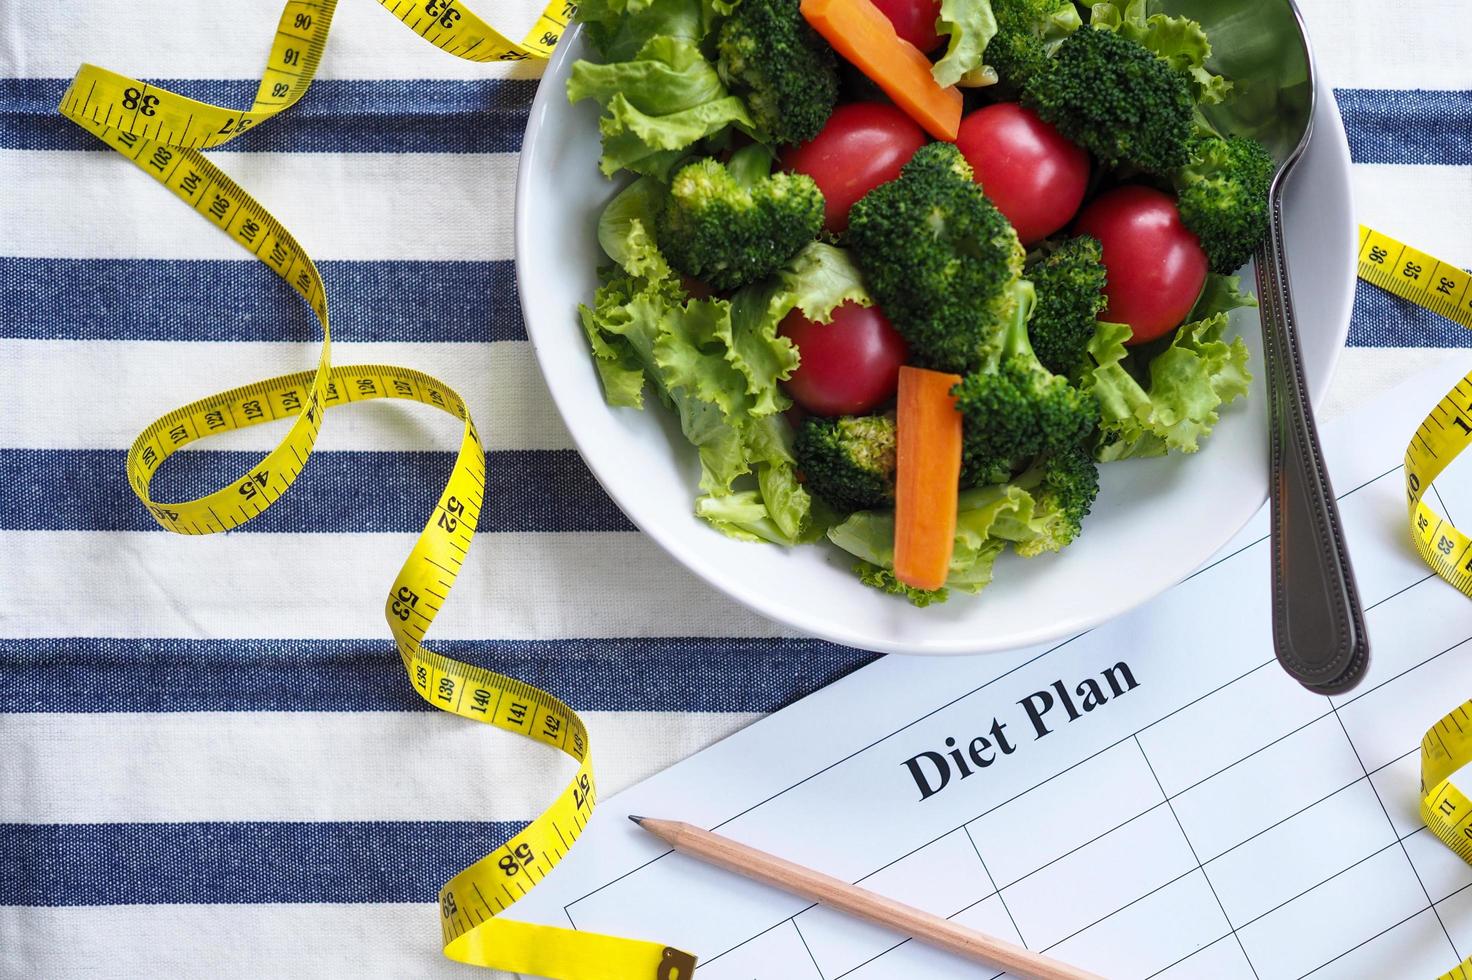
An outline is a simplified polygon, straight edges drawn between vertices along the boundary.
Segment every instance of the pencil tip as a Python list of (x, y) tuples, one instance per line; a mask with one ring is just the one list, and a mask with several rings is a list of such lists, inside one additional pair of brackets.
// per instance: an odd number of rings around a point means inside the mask
[(628, 819), (638, 825), (642, 825), (642, 823), (645, 818), (640, 815), (629, 814)]

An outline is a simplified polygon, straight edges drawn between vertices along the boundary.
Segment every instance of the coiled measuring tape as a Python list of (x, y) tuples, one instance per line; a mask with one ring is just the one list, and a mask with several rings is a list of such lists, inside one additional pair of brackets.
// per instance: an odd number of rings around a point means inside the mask
[[(1472, 374), (1467, 375), (1437, 403), (1416, 431), (1408, 447), (1404, 467), (1412, 539), (1418, 552), (1437, 575), (1472, 599), (1472, 541), (1424, 499), (1435, 478), (1472, 442)], [(1358, 277), (1472, 330), (1472, 274), (1365, 226), (1359, 227)], [(1421, 743), (1420, 813), (1427, 828), (1465, 862), (1472, 864), (1472, 801), (1450, 780), (1455, 772), (1472, 761), (1472, 700), (1448, 713), (1428, 730)], [(1438, 980), (1472, 980), (1471, 956)]]
[[(421, 644), (466, 558), (484, 501), (486, 457), (465, 402), (449, 386), (420, 372), (388, 365), (332, 367), (327, 297), (317, 269), (301, 245), (268, 211), (198, 151), (225, 143), (294, 104), (309, 88), (328, 35), (336, 0), (290, 0), (281, 16), (255, 102), (244, 111), (203, 103), (92, 65), (82, 66), (63, 96), (58, 111), (133, 162), (276, 272), (311, 307), (322, 327), (322, 349), (316, 368), (229, 390), (168, 413), (139, 434), (125, 460), (130, 484), (159, 524), (179, 534), (205, 534), (230, 530), (261, 513), (291, 485), (307, 462), (327, 411), (342, 404), (382, 398), (415, 400), (458, 417), (465, 425), (454, 467), (429, 519), (389, 589), (384, 613), (411, 684), (424, 700), (439, 709), (562, 749), (579, 764), (572, 780), (552, 806), (499, 848), (458, 874), (441, 889), (438, 902), (446, 956), (464, 963), (569, 980), (689, 980), (696, 961), (688, 954), (659, 944), (524, 923), (499, 916), (558, 863), (583, 829), (596, 801), (586, 728), (575, 712), (555, 696), (522, 682), (427, 650)], [(521, 43), (508, 40), (456, 0), (378, 0), (407, 26), (444, 51), (476, 62), (547, 57), (576, 6), (554, 0)], [(279, 420), (291, 423), (279, 445), (230, 484), (195, 500), (165, 504), (151, 499), (150, 482), (164, 460), (184, 446), (213, 435)]]
[[(1418, 552), (1437, 574), (1463, 593), (1472, 598), (1472, 541), (1425, 501), (1424, 496), (1434, 479), (1472, 442), (1472, 374), (1468, 375), (1434, 407), (1410, 441), (1405, 460), (1405, 477), (1413, 536)], [(1472, 329), (1472, 275), (1457, 267), (1361, 225), (1358, 276), (1398, 296)]]

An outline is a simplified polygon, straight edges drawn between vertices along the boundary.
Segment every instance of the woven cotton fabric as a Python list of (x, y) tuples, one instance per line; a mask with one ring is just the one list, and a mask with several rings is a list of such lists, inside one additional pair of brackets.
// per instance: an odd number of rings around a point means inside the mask
[[(96, 0), (62, 9), (0, 4), (0, 977), (470, 976), (440, 956), (434, 894), (447, 877), (501, 842), (550, 801), (570, 770), (553, 752), (427, 709), (405, 682), (382, 620), (382, 596), (448, 473), (460, 427), (415, 407), (381, 403), (333, 412), (310, 468), (275, 508), (234, 534), (187, 540), (159, 531), (126, 487), (122, 459), (135, 433), (167, 409), (231, 386), (313, 365), (316, 323), (259, 263), (53, 111), (76, 65), (87, 60), (221, 104), (248, 105), (278, 12), (269, 5)], [(319, 264), (332, 303), (335, 361), (399, 363), (440, 377), (465, 395), (490, 450), (488, 503), (468, 566), (430, 636), (436, 649), (548, 688), (588, 721), (604, 797), (868, 662), (875, 655), (799, 636), (755, 616), (693, 578), (632, 527), (583, 466), (541, 382), (519, 312), (510, 229), (517, 156), (539, 68), (462, 63), (422, 43), (370, 0), (342, 0), (317, 82), (298, 106), (211, 156), (294, 231)], [(1311, 0), (1304, 5), (1323, 72), (1335, 87), (1353, 158), (1356, 217), (1446, 259), (1472, 266), (1472, 42), (1462, 0)], [(1333, 417), (1472, 339), (1464, 329), (1360, 284), (1346, 351), (1323, 414)], [(270, 445), (272, 431), (252, 429), (172, 459), (155, 486), (161, 499), (216, 485)], [(530, 5), (481, 8), (513, 34), (536, 16)]]

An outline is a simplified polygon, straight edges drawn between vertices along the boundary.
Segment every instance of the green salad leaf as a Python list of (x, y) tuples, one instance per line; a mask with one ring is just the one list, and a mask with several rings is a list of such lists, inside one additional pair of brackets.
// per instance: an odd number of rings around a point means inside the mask
[(932, 67), (932, 75), (941, 87), (959, 84), (977, 86), (995, 83), (996, 75), (984, 67), (984, 54), (988, 44), (998, 31), (998, 25), (989, 0), (941, 0), (936, 27), (937, 34), (949, 36), (946, 52)]
[(1254, 296), (1241, 290), (1239, 276), (1214, 273), (1208, 273), (1202, 292), (1188, 317), (1187, 322), (1202, 320), (1219, 313), (1227, 313), (1238, 308), (1257, 307), (1257, 301)]
[(797, 354), (790, 342), (776, 333), (781, 315), (801, 301), (819, 308), (826, 301), (812, 298), (847, 295), (853, 287), (837, 285), (844, 277), (842, 262), (829, 255), (798, 256), (758, 301), (738, 295), (743, 314), (731, 300), (690, 298), (648, 232), (663, 201), (663, 186), (649, 178), (640, 178), (616, 195), (603, 212), (598, 227), (600, 244), (616, 264), (606, 269), (592, 305), (580, 307), (580, 315), (609, 404), (641, 408), (646, 385), (678, 413), (683, 435), (697, 450), (701, 472), (695, 512), (724, 533), (745, 540), (765, 540), (790, 545), (822, 532), (811, 516), (813, 503), (794, 473), (791, 427), (780, 413), (791, 404), (777, 386), (797, 365)]
[(573, 64), (567, 87), (570, 102), (592, 98), (604, 109), (599, 121), (604, 146), (599, 168), (609, 177), (622, 169), (663, 178), (693, 144), (734, 124), (749, 131), (752, 124), (743, 102), (728, 90), (695, 41), (683, 37), (657, 36), (649, 38), (631, 59), (601, 64), (582, 60)]
[(584, 26), (584, 37), (605, 62), (630, 61), (650, 39), (656, 36), (683, 38), (699, 43), (709, 34), (716, 18), (729, 13), (732, 5), (722, 0), (580, 0), (577, 18)]
[(1206, 34), (1198, 22), (1184, 17), (1175, 17), (1160, 13), (1147, 15), (1147, 0), (1100, 0), (1092, 4), (1090, 26), (1099, 29), (1111, 30), (1142, 44), (1188, 76), (1194, 98), (1198, 104), (1216, 104), (1222, 102), (1231, 91), (1231, 82), (1207, 69), (1205, 64), (1211, 53), (1211, 47)]
[(1095, 395), (1101, 407), (1101, 440), (1096, 454), (1100, 461), (1163, 455), (1171, 451), (1194, 453), (1219, 419), (1219, 408), (1248, 393), (1251, 377), (1247, 368), (1248, 352), (1241, 338), (1225, 339), (1229, 316), (1224, 312), (1217, 312), (1181, 326), (1170, 344), (1148, 363), (1148, 389), (1126, 368), (1128, 325), (1101, 323), (1088, 349), (1096, 365), (1084, 374), (1083, 387)]
[(798, 364), (798, 354), (791, 342), (777, 336), (778, 327), (795, 307), (815, 322), (829, 322), (834, 308), (849, 300), (863, 306), (873, 305), (856, 267), (845, 251), (820, 241), (807, 245), (776, 276), (741, 289), (731, 299), (734, 347), (737, 368), (746, 374), (749, 384), (748, 392), (756, 399), (752, 413), (762, 416), (788, 407), (776, 383), (789, 377)]

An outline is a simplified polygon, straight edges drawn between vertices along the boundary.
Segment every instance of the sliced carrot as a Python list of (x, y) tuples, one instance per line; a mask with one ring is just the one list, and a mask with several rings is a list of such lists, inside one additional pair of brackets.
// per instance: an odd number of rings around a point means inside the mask
[(956, 87), (942, 87), (933, 78), (929, 58), (911, 43), (898, 37), (890, 21), (870, 0), (801, 0), (801, 11), (810, 25), (829, 42), (838, 53), (857, 67), (934, 138), (954, 142), (957, 137), (962, 113), (962, 95)]
[(948, 576), (957, 523), (958, 485), (962, 452), (962, 419), (951, 391), (962, 379), (956, 375), (905, 366), (900, 369), (897, 412), (897, 451), (894, 568), (896, 579), (916, 589), (939, 589)]

